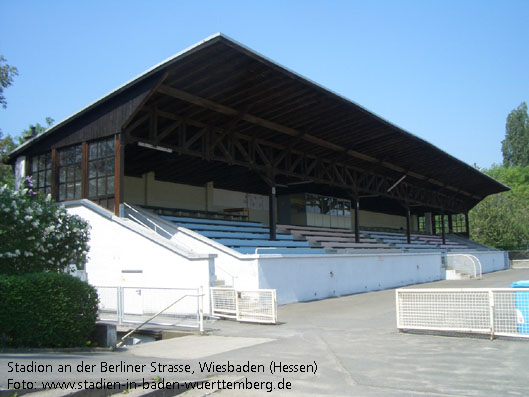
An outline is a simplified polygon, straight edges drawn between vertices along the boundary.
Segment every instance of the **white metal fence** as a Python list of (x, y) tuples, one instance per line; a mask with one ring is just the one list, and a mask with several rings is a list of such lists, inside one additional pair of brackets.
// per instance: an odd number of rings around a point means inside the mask
[(276, 290), (271, 289), (247, 290), (244, 291), (231, 288), (210, 288), (211, 293), (212, 315), (215, 316), (235, 319), (239, 321), (266, 323), (277, 323), (277, 307)]
[(491, 339), (495, 336), (501, 336), (529, 338), (529, 288), (520, 288), (502, 289), (497, 288), (493, 289), (396, 289), (397, 328), (401, 330), (416, 330), (490, 334)]
[[(127, 323), (142, 323), (163, 309), (170, 307), (148, 323), (153, 324), (197, 328), (201, 329), (203, 296), (200, 288), (193, 289), (171, 288), (120, 287), (96, 286), (99, 297), (99, 319), (105, 321), (114, 321), (120, 324)], [(185, 297), (173, 305), (171, 304), (183, 297)]]
[(482, 268), (480, 260), (476, 256), (468, 254), (447, 254), (447, 266), (465, 273), (474, 278), (482, 279)]

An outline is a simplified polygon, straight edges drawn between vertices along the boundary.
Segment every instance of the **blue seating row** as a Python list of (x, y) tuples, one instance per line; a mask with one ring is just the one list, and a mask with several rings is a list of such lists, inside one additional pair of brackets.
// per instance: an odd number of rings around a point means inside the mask
[(276, 240), (269, 240), (269, 229), (258, 222), (253, 222), (231, 221), (169, 216), (163, 216), (163, 218), (179, 226), (187, 228), (228, 247), (245, 254), (255, 254), (256, 252), (260, 254), (325, 254), (325, 249), (321, 248), (312, 248), (307, 240), (289, 234), (277, 233)]

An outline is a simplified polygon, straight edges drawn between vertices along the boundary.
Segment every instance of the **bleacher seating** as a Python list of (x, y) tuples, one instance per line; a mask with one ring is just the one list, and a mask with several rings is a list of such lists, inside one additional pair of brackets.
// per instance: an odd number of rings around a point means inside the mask
[(337, 253), (350, 253), (356, 250), (377, 250), (391, 248), (389, 244), (382, 243), (373, 238), (360, 234), (359, 242), (356, 242), (355, 235), (352, 231), (348, 229), (315, 227), (309, 226), (277, 225), (278, 230), (286, 233), (290, 233), (297, 238), (303, 238), (310, 242), (315, 247), (321, 247), (326, 249), (330, 252)]
[(296, 236), (282, 233), (279, 230), (276, 235), (276, 240), (269, 240), (269, 229), (258, 222), (240, 221), (233, 221), (212, 219), (166, 216), (161, 216), (165, 219), (177, 225), (194, 231), (217, 242), (244, 254), (309, 254), (313, 255), (326, 253), (325, 249), (318, 247), (312, 247), (307, 239), (297, 239)]
[(275, 240), (269, 240), (269, 228), (258, 222), (211, 219), (170, 216), (162, 216), (167, 220), (177, 225), (194, 231), (208, 238), (244, 254), (319, 254), (332, 253), (336, 254), (378, 252), (386, 253), (395, 252), (421, 252), (442, 250), (451, 251), (474, 250), (471, 244), (465, 244), (466, 240), (460, 237), (452, 239), (450, 235), (445, 235), (445, 244), (442, 243), (442, 237), (437, 235), (412, 234), (410, 244), (403, 232), (364, 230), (360, 232), (359, 242), (356, 241), (354, 232), (348, 229), (287, 225), (277, 225)]

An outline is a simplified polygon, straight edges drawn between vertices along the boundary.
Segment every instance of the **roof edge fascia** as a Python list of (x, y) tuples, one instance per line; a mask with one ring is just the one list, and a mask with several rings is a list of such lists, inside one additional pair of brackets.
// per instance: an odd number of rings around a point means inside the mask
[(220, 37), (225, 37), (220, 33), (216, 33), (194, 44), (162, 61), (124, 83), (115, 89), (100, 97), (78, 111), (72, 114), (38, 135), (21, 144), (9, 153), (8, 154), (8, 159), (11, 160), (11, 158), (31, 145), (54, 132), (56, 130), (91, 110), (103, 102), (119, 94), (132, 86), (149, 77), (159, 71), (164, 67), (168, 66), (182, 56), (187, 54), (199, 47)]

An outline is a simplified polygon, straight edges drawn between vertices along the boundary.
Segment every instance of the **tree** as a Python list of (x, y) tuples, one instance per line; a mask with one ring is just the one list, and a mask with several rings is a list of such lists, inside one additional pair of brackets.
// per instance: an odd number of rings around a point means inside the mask
[(38, 135), (42, 133), (52, 126), (55, 120), (54, 119), (50, 117), (46, 117), (45, 120), (46, 126), (44, 126), (37, 122), (35, 125), (30, 124), (28, 128), (22, 131), (20, 135), (23, 139), (28, 139), (34, 136)]
[(5, 163), (9, 153), (26, 140), (32, 137), (33, 133), (37, 135), (45, 131), (54, 124), (54, 119), (50, 117), (45, 118), (46, 127), (37, 122), (34, 126), (30, 124), (28, 128), (21, 132), (20, 136), (14, 139), (8, 134), (4, 139), (1, 129), (0, 132), (0, 186), (6, 185), (10, 187), (14, 187), (14, 176), (12, 167)]
[(16, 145), (13, 140), (9, 135), (4, 138), (1, 130), (0, 133), (0, 186), (7, 185), (13, 188), (14, 184), (14, 176), (12, 166), (5, 164), (7, 157), (8, 153), (16, 147)]
[(16, 67), (8, 65), (5, 58), (0, 54), (0, 105), (6, 109), (7, 103), (6, 99), (3, 93), (4, 89), (8, 87), (12, 84), (14, 77), (18, 75), (18, 71)]
[(493, 165), (490, 170), (482, 170), (494, 178), (511, 187), (511, 191), (489, 196), (470, 211), (471, 233), (472, 239), (483, 244), (504, 249), (524, 248), (529, 246), (529, 166), (524, 167), (514, 166), (505, 166)]
[(524, 167), (529, 165), (529, 117), (527, 104), (523, 101), (519, 106), (508, 115), (506, 126), (506, 134), (505, 138), (502, 142), (503, 164), (506, 166), (520, 166)]

